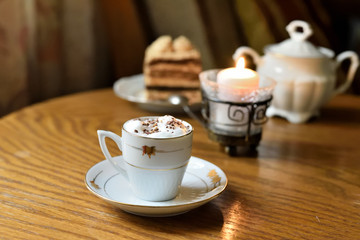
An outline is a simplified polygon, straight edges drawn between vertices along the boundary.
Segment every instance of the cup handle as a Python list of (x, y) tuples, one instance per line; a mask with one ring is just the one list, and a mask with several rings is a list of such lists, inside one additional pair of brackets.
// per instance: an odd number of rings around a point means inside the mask
[(336, 68), (338, 68), (344, 60), (348, 59), (349, 58), (351, 62), (346, 78), (345, 82), (337, 88), (335, 90), (333, 94), (333, 96), (345, 92), (351, 84), (354, 78), (357, 68), (359, 65), (359, 61), (358, 56), (355, 52), (351, 51), (345, 51), (337, 56), (336, 61)]
[(110, 131), (98, 130), (97, 132), (100, 146), (103, 153), (107, 160), (112, 164), (114, 168), (124, 175), (126, 178), (127, 176), (127, 174), (123, 166), (123, 161), (120, 162), (116, 161), (115, 160), (111, 155), (108, 149), (105, 141), (106, 137), (110, 138), (111, 139), (117, 144), (118, 148), (122, 151), (122, 138), (116, 134)]
[(246, 46), (244, 46), (237, 48), (237, 49), (233, 55), (233, 59), (235, 62), (242, 56), (246, 54), (252, 57), (255, 64), (258, 65), (260, 63), (260, 59), (261, 59), (259, 55), (256, 51), (251, 48)]

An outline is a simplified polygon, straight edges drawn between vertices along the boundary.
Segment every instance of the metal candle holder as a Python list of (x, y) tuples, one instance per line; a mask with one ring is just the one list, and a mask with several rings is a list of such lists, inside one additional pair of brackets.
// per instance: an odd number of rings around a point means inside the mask
[[(262, 136), (262, 131), (251, 133), (252, 126), (262, 126), (267, 120), (265, 113), (270, 104), (272, 97), (264, 101), (240, 103), (236, 103), (209, 98), (203, 93), (203, 103), (205, 107), (203, 108), (202, 113), (203, 117), (207, 120), (207, 127), (209, 138), (221, 144), (230, 155), (237, 155), (238, 150), (239, 147), (248, 149), (249, 150), (254, 150), (258, 145)], [(215, 123), (209, 119), (209, 109), (210, 103), (208, 102), (227, 105), (228, 118), (236, 122), (233, 126), (246, 127), (245, 136), (243, 133), (226, 131), (216, 128), (217, 125), (222, 123)], [(242, 110), (243, 107), (246, 111)]]
[(205, 121), (205, 126), (208, 131), (209, 138), (219, 143), (224, 147), (226, 152), (230, 155), (235, 155), (253, 150), (258, 146), (262, 136), (262, 125), (268, 120), (265, 113), (272, 99), (272, 92), (275, 85), (273, 80), (260, 76), (260, 87), (255, 89), (228, 89), (228, 93), (227, 98), (234, 99), (234, 101), (230, 101), (221, 99), (219, 91), (219, 86), (216, 81), (218, 69), (203, 71), (200, 75), (203, 105), (202, 108), (202, 115)]

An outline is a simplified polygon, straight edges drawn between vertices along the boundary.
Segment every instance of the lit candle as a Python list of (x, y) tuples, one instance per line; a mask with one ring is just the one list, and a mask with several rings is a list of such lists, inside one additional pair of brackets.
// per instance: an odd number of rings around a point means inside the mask
[[(223, 101), (237, 103), (242, 103), (250, 95), (259, 88), (259, 75), (253, 70), (245, 68), (245, 62), (244, 58), (240, 58), (237, 62), (236, 67), (224, 69), (217, 74), (218, 92), (217, 97)], [(231, 105), (223, 103), (213, 103), (209, 105), (212, 113), (210, 117), (213, 121), (217, 129), (221, 131), (236, 133), (240, 135), (245, 135), (247, 133), (249, 118), (249, 108), (235, 105)], [(250, 129), (252, 133), (260, 130), (254, 126)]]
[(224, 86), (233, 88), (238, 89), (244, 89), (242, 88), (250, 89), (250, 88), (254, 89), (259, 87), (259, 78), (258, 74), (254, 71), (250, 69), (245, 68), (245, 61), (243, 57), (241, 57), (237, 62), (236, 67), (234, 68), (228, 68), (223, 70), (218, 73), (217, 77), (217, 81), (219, 85), (219, 87)]

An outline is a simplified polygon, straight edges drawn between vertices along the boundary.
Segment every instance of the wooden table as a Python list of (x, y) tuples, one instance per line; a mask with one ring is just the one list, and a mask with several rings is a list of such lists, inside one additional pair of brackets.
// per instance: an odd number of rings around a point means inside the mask
[[(115, 97), (111, 89), (107, 89), (59, 98), (31, 106), (2, 118), (0, 124), (0, 239), (208, 239), (360, 239), (360, 97), (346, 95), (338, 96), (322, 109), (320, 118), (305, 124), (294, 125), (280, 118), (270, 119), (264, 127), (262, 140), (256, 157), (230, 157), (220, 150), (218, 144), (209, 140), (205, 130), (196, 122), (188, 117), (175, 115), (188, 121), (195, 127), (193, 155), (211, 162), (223, 169), (229, 180), (228, 187), (220, 196), (204, 206), (178, 216), (162, 218), (139, 217), (119, 210), (90, 193), (84, 183), (84, 175), (90, 167), (104, 159), (99, 147), (96, 130), (103, 129), (118, 132), (125, 120), (136, 117), (155, 114), (140, 109), (134, 104)], [(117, 155), (115, 144), (110, 143), (112, 151)]]

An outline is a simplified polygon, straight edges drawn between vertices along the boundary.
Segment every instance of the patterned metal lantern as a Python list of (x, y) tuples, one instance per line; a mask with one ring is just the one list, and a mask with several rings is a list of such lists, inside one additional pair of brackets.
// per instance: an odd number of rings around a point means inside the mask
[(206, 121), (206, 125), (210, 139), (214, 140), (220, 143), (230, 155), (238, 155), (239, 151), (242, 152), (255, 149), (258, 145), (261, 139), (262, 131), (262, 126), (267, 120), (265, 113), (267, 108), (270, 104), (272, 98), (272, 94), (275, 84), (271, 79), (260, 76), (260, 82), (258, 87), (254, 88), (242, 88), (240, 89), (223, 86), (217, 82), (217, 78), (219, 70), (210, 70), (200, 73), (203, 103), (202, 114)]

